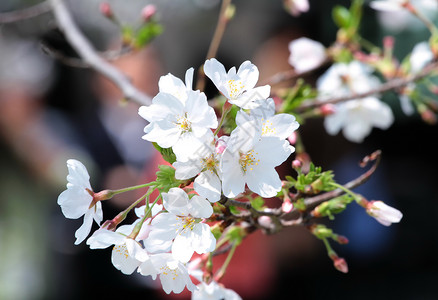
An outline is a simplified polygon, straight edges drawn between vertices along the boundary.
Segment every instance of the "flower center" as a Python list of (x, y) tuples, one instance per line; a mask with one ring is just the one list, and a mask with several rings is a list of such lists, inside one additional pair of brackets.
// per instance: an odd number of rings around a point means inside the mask
[(129, 255), (126, 245), (127, 244), (123, 244), (119, 245), (115, 245), (113, 248), (113, 252), (114, 251), (123, 256), (124, 256), (125, 259), (128, 259)]
[[(245, 153), (240, 153), (240, 157), (239, 161), (241, 168), (244, 173), (246, 173), (248, 169), (248, 167), (251, 172), (253, 170), (253, 166), (258, 164), (260, 161), (260, 159), (256, 159), (256, 158), (254, 155), (254, 150), (250, 150), (249, 152)], [(255, 153), (256, 155), (259, 153)]]
[(187, 231), (188, 230), (192, 231), (195, 225), (196, 219), (190, 216), (186, 217), (177, 217), (180, 218), (182, 221), (182, 228), (180, 228), (180, 234)]
[(186, 116), (180, 116), (177, 118), (177, 122), (176, 124), (179, 129), (183, 132), (189, 132), (191, 129), (191, 122), (189, 121), (188, 120)]
[(268, 120), (265, 121), (263, 117), (262, 120), (262, 136), (270, 134), (274, 134), (276, 133), (276, 129), (273, 126), (272, 122)]
[(232, 99), (235, 99), (241, 94), (244, 87), (242, 81), (238, 80), (228, 80), (227, 82), (229, 94)]
[(176, 269), (171, 269), (167, 266), (163, 267), (160, 267), (160, 273), (165, 276), (171, 276), (174, 281), (178, 276), (178, 274)]
[(216, 168), (216, 167), (218, 164), (219, 163), (214, 154), (212, 152), (212, 154), (204, 158), (202, 158), (202, 163), (203, 169), (209, 170), (212, 174)]

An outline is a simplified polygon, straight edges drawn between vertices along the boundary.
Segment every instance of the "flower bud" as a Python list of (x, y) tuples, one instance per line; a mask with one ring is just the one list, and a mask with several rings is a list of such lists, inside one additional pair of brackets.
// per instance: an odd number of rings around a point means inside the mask
[(143, 19), (145, 22), (149, 22), (156, 13), (156, 6), (152, 4), (148, 4), (150, 5), (146, 5), (142, 10), (141, 15)]
[(343, 273), (348, 273), (348, 267), (347, 263), (344, 258), (337, 257), (333, 260), (334, 263), (334, 267), (339, 271)]
[(263, 227), (268, 228), (273, 228), (274, 225), (271, 218), (268, 216), (260, 216), (257, 220), (259, 224)]
[(227, 144), (223, 139), (219, 139), (216, 143), (215, 149), (218, 154), (222, 154), (225, 150), (227, 146)]
[(301, 161), (300, 161), (296, 159), (292, 161), (292, 168), (296, 169), (300, 169), (302, 165)]
[(101, 14), (108, 18), (112, 18), (114, 17), (112, 9), (109, 3), (107, 2), (102, 2), (100, 5), (100, 10)]
[(336, 111), (336, 106), (332, 104), (325, 104), (320, 107), (321, 113), (323, 116), (327, 116), (335, 113)]
[(400, 211), (392, 207), (385, 204), (384, 202), (380, 201), (370, 201), (367, 205), (366, 210), (369, 215), (373, 217), (380, 223), (385, 226), (389, 226), (393, 223), (399, 223), (403, 215)]
[(282, 205), (282, 210), (284, 213), (288, 213), (292, 211), (293, 207), (294, 207), (292, 202), (291, 201), (288, 197), (285, 197), (283, 202)]
[(297, 137), (296, 132), (294, 132), (287, 138), (291, 145), (294, 145), (296, 143)]

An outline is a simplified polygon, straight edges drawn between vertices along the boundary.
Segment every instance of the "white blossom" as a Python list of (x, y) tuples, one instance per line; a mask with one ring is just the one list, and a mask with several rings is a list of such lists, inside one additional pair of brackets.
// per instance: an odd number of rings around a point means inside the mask
[(371, 1), (369, 5), (374, 9), (381, 11), (396, 11), (404, 9), (403, 5), (409, 3), (409, 0), (378, 0), (374, 1)]
[(75, 233), (76, 240), (75, 245), (79, 244), (87, 237), (91, 230), (93, 219), (99, 225), (103, 218), (102, 206), (100, 202), (93, 203), (93, 192), (89, 181), (90, 177), (86, 168), (82, 163), (74, 159), (69, 159), (67, 162), (68, 171), (67, 180), (67, 189), (60, 194), (57, 201), (65, 217), (71, 219), (77, 219), (84, 216), (84, 220), (82, 225)]
[(198, 140), (192, 145), (192, 149), (197, 149), (190, 156), (188, 159), (182, 161), (178, 159), (173, 165), (175, 168), (175, 175), (176, 179), (184, 180), (189, 179), (197, 175), (194, 181), (194, 188), (197, 193), (203, 197), (207, 198), (211, 202), (216, 202), (220, 200), (221, 194), (221, 182), (220, 180), (221, 174), (219, 166), (220, 158), (220, 153), (217, 152), (215, 145), (215, 138), (210, 130), (206, 135)]
[(305, 37), (302, 37), (297, 39), (290, 42), (289, 47), (290, 55), (288, 60), (290, 65), (292, 65), (296, 71), (300, 73), (304, 72), (309, 71), (319, 66), (324, 62), (327, 57), (325, 47), (320, 43), (316, 41), (309, 39)]
[(209, 225), (201, 222), (203, 218), (208, 218), (212, 215), (213, 210), (210, 202), (200, 196), (196, 195), (190, 199), (184, 190), (177, 188), (171, 188), (168, 193), (162, 193), (164, 207), (168, 212), (161, 213), (154, 218), (151, 223), (152, 227), (148, 237), (145, 241), (145, 246), (147, 250), (153, 253), (171, 251), (174, 258), (184, 263), (188, 262), (195, 251), (200, 254), (211, 252), (215, 249), (216, 241), (210, 229)]
[(426, 40), (415, 45), (412, 51), (411, 55), (409, 59), (411, 68), (411, 72), (416, 73), (420, 72), (426, 65), (432, 61), (434, 56), (432, 52), (429, 44)]
[(262, 102), (262, 104), (248, 113), (242, 110), (238, 111), (236, 117), (236, 123), (238, 126), (243, 124), (248, 121), (253, 120), (261, 127), (261, 137), (266, 137), (268, 136), (277, 137), (281, 139), (285, 139), (289, 137), (296, 129), (298, 129), (299, 125), (294, 116), (290, 114), (275, 114), (275, 104), (273, 98), (268, 98), (267, 100)]
[(193, 291), (191, 299), (194, 300), (241, 300), (242, 298), (234, 291), (230, 289), (226, 289), (223, 285), (216, 282), (217, 281), (212, 281), (208, 284), (204, 282), (197, 284), (198, 290)]
[(267, 99), (270, 93), (270, 86), (268, 85), (254, 88), (259, 78), (259, 72), (257, 67), (249, 61), (246, 61), (242, 63), (237, 71), (235, 67), (232, 67), (227, 73), (224, 66), (214, 58), (213, 58), (206, 61), (204, 65), (204, 72), (207, 77), (209, 77), (221, 93), (227, 98), (229, 102), (245, 109), (251, 109), (257, 107), (257, 101)]
[[(334, 135), (338, 133), (341, 129), (344, 135), (348, 140), (359, 143), (370, 133), (373, 127), (383, 129), (387, 129), (393, 123), (394, 119), (392, 111), (388, 105), (372, 95), (364, 98), (351, 100), (336, 104), (334, 113), (327, 116), (324, 121), (324, 126), (329, 134)], [(320, 93), (322, 99), (327, 99), (331, 96), (348, 96), (369, 91), (377, 88), (380, 84), (379, 80), (371, 74), (373, 70), (355, 60), (349, 64), (339, 63), (335, 64), (326, 71), (317, 81), (317, 88)]]
[(212, 107), (208, 105), (206, 97), (204, 93), (187, 90), (187, 99), (184, 103), (174, 96), (167, 93), (160, 93), (152, 100), (152, 105), (140, 107), (139, 112), (141, 116), (151, 123), (145, 127), (143, 139), (157, 143), (160, 147), (167, 148), (171, 147), (176, 155), (183, 158), (190, 154), (194, 140), (204, 135), (210, 130), (216, 128), (218, 124), (216, 115)]
[(151, 255), (149, 260), (141, 264), (138, 269), (139, 273), (145, 276), (151, 276), (154, 280), (159, 275), (163, 289), (168, 295), (170, 292), (181, 293), (186, 286), (189, 291), (193, 292), (196, 288), (190, 278), (186, 265), (177, 260), (169, 253), (160, 253)]
[(295, 149), (286, 141), (274, 136), (262, 136), (262, 130), (255, 120), (251, 120), (240, 125), (231, 133), (227, 147), (224, 152), (221, 159), (222, 179), (222, 189), (225, 196), (232, 198), (243, 192), (246, 184), (250, 190), (258, 194), (263, 197), (274, 197), (281, 188), (281, 181), (275, 169), (275, 167), (284, 162)]
[(125, 225), (121, 226), (114, 232), (105, 228), (101, 228), (93, 233), (93, 234), (86, 242), (90, 247), (90, 249), (103, 249), (108, 247), (114, 245), (111, 256), (111, 260), (115, 268), (128, 275), (133, 273), (141, 263), (148, 260), (149, 256), (145, 249), (139, 244), (139, 242), (133, 239), (128, 236), (132, 231), (135, 225), (134, 223), (130, 225)]
[(287, 0), (285, 1), (284, 2), (285, 6), (290, 12), (293, 16), (298, 16), (302, 13), (307, 12), (309, 9), (309, 4), (308, 0)]
[(178, 99), (184, 104), (188, 98), (188, 94), (187, 91), (192, 91), (194, 70), (195, 69), (191, 68), (186, 71), (185, 78), (185, 83), (180, 79), (171, 74), (170, 73), (164, 76), (161, 76), (158, 84), (160, 92), (167, 93), (172, 95)]
[(380, 223), (385, 226), (389, 226), (393, 223), (399, 223), (403, 215), (400, 211), (388, 205), (381, 201), (371, 201), (367, 206), (366, 210), (369, 215), (373, 217)]

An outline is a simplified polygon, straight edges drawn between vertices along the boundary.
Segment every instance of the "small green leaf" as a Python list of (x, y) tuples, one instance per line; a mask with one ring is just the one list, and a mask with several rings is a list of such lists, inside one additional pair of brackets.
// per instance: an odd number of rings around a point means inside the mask
[(334, 21), (337, 26), (341, 28), (347, 28), (349, 27), (352, 20), (352, 16), (349, 10), (347, 8), (338, 5), (333, 8), (332, 15)]
[(172, 164), (176, 161), (176, 157), (174, 153), (173, 152), (172, 148), (164, 148), (160, 147), (157, 143), (154, 142), (152, 143), (155, 148), (156, 149), (160, 152), (164, 160)]
[(250, 201), (252, 207), (257, 210), (262, 210), (264, 205), (265, 205), (265, 202), (263, 198), (261, 197), (257, 197)]
[(159, 171), (156, 173), (157, 179), (156, 178), (157, 188), (162, 192), (168, 192), (170, 188), (177, 187), (181, 185), (184, 181), (178, 180), (175, 177), (175, 170), (173, 167), (164, 165), (158, 165)]
[(227, 233), (228, 240), (233, 244), (235, 245), (239, 245), (242, 241), (246, 234), (244, 229), (240, 227), (236, 226), (230, 228)]
[(136, 33), (135, 44), (136, 47), (139, 48), (143, 47), (149, 43), (153, 39), (159, 35), (163, 32), (163, 26), (155, 22), (148, 22), (138, 29)]

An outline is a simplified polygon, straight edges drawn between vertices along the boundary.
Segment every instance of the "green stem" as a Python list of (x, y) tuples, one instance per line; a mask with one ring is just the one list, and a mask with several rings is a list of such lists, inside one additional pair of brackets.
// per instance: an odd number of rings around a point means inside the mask
[(152, 186), (156, 184), (155, 182), (152, 182), (144, 184), (128, 187), (116, 190), (110, 190), (110, 192), (114, 195), (130, 191), (146, 187), (148, 187)]
[(437, 34), (438, 34), (438, 28), (428, 19), (421, 13), (409, 2), (404, 5), (409, 12), (410, 12), (422, 22), (423, 22), (428, 29), (432, 35)]
[[(138, 222), (129, 236), (130, 238), (135, 239), (139, 232), (144, 222), (150, 215), (151, 211), (153, 207), (158, 201), (161, 197), (161, 194), (157, 196), (157, 197), (151, 205), (147, 210), (139, 223)], [(148, 190), (148, 193), (145, 195), (147, 199), (148, 198), (150, 194)]]
[(355, 201), (358, 201), (363, 198), (359, 195), (353, 192), (349, 189), (345, 187), (344, 186), (334, 182), (331, 182), (330, 185), (332, 186), (340, 189), (346, 193), (352, 196)]
[(229, 252), (227, 257), (220, 270), (218, 271), (216, 277), (215, 275), (215, 279), (218, 283), (225, 274), (227, 268), (232, 258), (237, 247), (237, 244), (234, 243), (232, 246), (231, 250)]
[(222, 126), (226, 116), (231, 109), (231, 107), (228, 109), (226, 109), (226, 105), (228, 100), (226, 100), (223, 105), (222, 110), (222, 115), (218, 126), (214, 132), (214, 136), (216, 136), (219, 132)]

